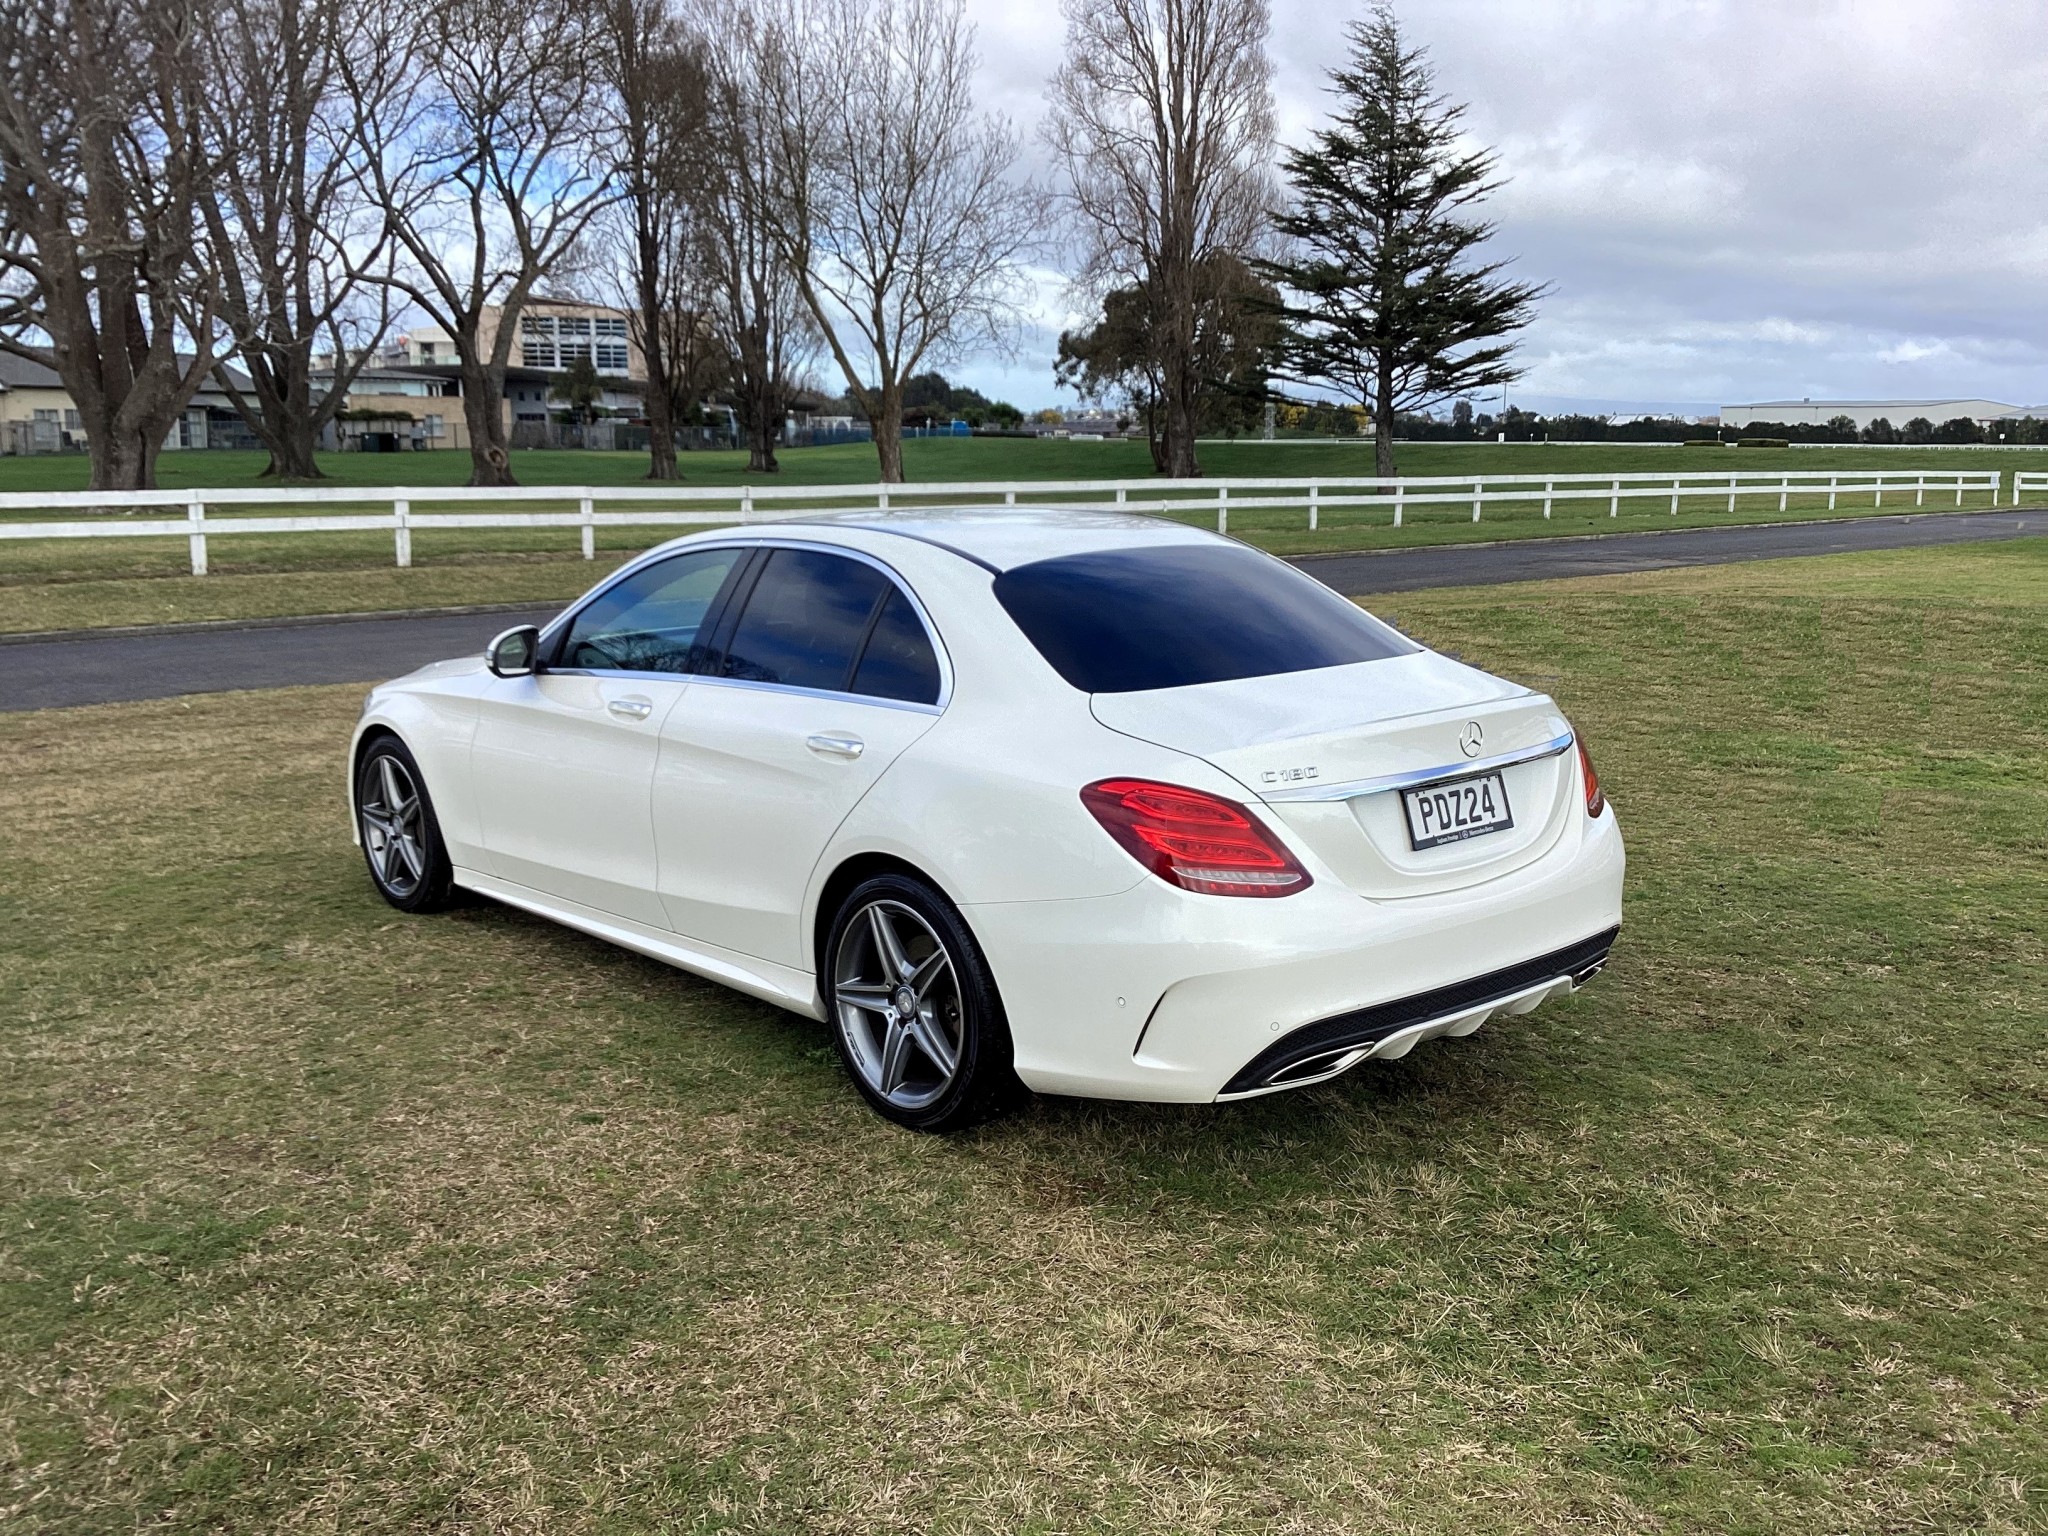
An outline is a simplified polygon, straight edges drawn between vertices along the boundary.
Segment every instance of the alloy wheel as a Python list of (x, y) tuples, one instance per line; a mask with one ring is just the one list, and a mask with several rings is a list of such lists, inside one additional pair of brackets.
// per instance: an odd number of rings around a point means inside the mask
[(871, 1091), (900, 1110), (915, 1111), (929, 1107), (944, 1095), (959, 1074), (965, 1043), (965, 1026), (958, 978), (946, 947), (928, 922), (908, 906), (892, 900), (874, 900), (855, 913), (844, 929), (834, 969), (835, 1019), (851, 1060)]
[(360, 796), (359, 815), (364, 846), (379, 884), (394, 896), (404, 900), (418, 890), (427, 870), (422, 798), (406, 765), (387, 752), (373, 758)]

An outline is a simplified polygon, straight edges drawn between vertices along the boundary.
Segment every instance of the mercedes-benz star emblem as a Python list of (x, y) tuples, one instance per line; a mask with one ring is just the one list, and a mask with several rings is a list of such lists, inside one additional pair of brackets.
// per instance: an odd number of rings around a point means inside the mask
[(1469, 758), (1476, 757), (1481, 751), (1484, 740), (1483, 728), (1478, 721), (1469, 721), (1460, 734), (1459, 742), (1464, 755)]

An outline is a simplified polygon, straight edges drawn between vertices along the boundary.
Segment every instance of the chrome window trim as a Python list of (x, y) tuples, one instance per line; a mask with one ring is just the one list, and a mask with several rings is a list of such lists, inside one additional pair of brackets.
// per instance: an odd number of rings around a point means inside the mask
[(676, 683), (690, 686), (703, 685), (793, 695), (847, 704), (881, 707), (934, 716), (942, 714), (945, 706), (883, 697), (744, 679), (718, 677), (706, 674), (574, 668), (549, 668), (544, 676), (585, 676), (594, 678)]
[(933, 649), (940, 671), (940, 688), (936, 703), (926, 704), (875, 696), (719, 677), (701, 673), (640, 672), (621, 669), (546, 668), (548, 674), (622, 678), (633, 677), (748, 687), (841, 701), (875, 703), (938, 715), (949, 705), (955, 681), (950, 655), (928, 610), (908, 581), (886, 562), (868, 552), (825, 541), (775, 536), (708, 540), (701, 544), (658, 548), (621, 567), (610, 578), (578, 600), (542, 630), (538, 650), (552, 645), (557, 635), (586, 608), (624, 580), (657, 561), (703, 552), (787, 548), (816, 551), (845, 557), (876, 569), (909, 600)]
[(1542, 744), (1463, 762), (1344, 782), (1269, 792), (1260, 797), (1267, 802), (1321, 802), (1342, 800), (1450, 781), (1560, 755), (1574, 746), (1575, 736), (1568, 731)]

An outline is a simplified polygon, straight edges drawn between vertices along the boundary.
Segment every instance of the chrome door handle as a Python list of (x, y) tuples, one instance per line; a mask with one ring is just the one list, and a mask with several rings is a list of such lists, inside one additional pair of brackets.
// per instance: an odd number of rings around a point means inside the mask
[(864, 743), (861, 738), (850, 734), (821, 733), (809, 736), (806, 743), (809, 749), (820, 755), (850, 761), (858, 758), (864, 750)]
[(652, 702), (643, 698), (627, 697), (609, 700), (606, 706), (609, 713), (624, 719), (635, 720), (644, 720), (652, 713)]

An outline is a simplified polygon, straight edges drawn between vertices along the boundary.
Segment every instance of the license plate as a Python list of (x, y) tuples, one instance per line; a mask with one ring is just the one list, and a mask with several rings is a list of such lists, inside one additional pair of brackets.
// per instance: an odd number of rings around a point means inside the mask
[(1413, 847), (1419, 850), (1511, 829), (1513, 822), (1502, 776), (1497, 772), (1401, 792)]

